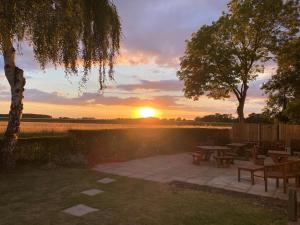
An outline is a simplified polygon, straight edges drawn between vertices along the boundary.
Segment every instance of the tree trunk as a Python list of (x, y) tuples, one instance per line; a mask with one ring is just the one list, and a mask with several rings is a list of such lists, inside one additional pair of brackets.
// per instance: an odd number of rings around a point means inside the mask
[(23, 70), (15, 66), (15, 50), (13, 47), (12, 41), (8, 47), (3, 51), (4, 61), (4, 67), (5, 75), (7, 79), (11, 89), (11, 103), (8, 121), (7, 129), (4, 136), (0, 150), (0, 170), (9, 170), (14, 168), (15, 166), (14, 150), (15, 150), (18, 138), (20, 127), (20, 121), (22, 116), (23, 106), (23, 97), (25, 83), (25, 79), (23, 75)]
[(243, 123), (245, 122), (244, 115), (244, 108), (246, 96), (241, 96), (243, 97), (239, 100), (239, 104), (237, 108), (238, 119), (239, 123)]

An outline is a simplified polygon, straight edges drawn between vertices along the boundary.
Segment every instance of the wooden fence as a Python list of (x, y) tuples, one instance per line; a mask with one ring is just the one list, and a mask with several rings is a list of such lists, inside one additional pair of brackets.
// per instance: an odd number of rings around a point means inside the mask
[(253, 141), (257, 142), (262, 141), (276, 141), (280, 140), (284, 141), (287, 146), (291, 145), (290, 144), (290, 140), (293, 139), (300, 139), (300, 125), (295, 125), (279, 124), (273, 125), (275, 124), (233, 124), (232, 129), (232, 140), (235, 141)]

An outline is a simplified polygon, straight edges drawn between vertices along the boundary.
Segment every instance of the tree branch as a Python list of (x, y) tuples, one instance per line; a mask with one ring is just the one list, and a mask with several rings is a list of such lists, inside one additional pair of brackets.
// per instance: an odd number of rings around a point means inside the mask
[(238, 100), (240, 101), (241, 97), (241, 92), (237, 89), (239, 88), (235, 87), (232, 89)]

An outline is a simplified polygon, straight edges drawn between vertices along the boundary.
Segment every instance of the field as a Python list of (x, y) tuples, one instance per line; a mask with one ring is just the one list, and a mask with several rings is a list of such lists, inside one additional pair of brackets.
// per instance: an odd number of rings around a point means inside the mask
[[(178, 126), (174, 125), (162, 125), (140, 124), (108, 124), (86, 123), (69, 123), (49, 122), (21, 122), (21, 133), (65, 133), (69, 130), (95, 130), (112, 129), (116, 129), (139, 128), (224, 128), (224, 126), (200, 125), (202, 126), (188, 126), (182, 125)], [(0, 121), (0, 133), (4, 133), (7, 123), (6, 121)], [(227, 128), (231, 128), (228, 125)]]

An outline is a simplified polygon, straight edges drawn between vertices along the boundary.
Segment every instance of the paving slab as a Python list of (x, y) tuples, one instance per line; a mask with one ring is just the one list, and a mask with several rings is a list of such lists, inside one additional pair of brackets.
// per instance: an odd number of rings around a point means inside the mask
[(99, 189), (90, 189), (88, 190), (83, 191), (80, 193), (82, 193), (89, 196), (94, 196), (98, 194), (105, 192)]
[(107, 184), (117, 181), (115, 179), (109, 178), (103, 178), (97, 181), (98, 183)]
[[(234, 164), (227, 168), (217, 168), (213, 162), (201, 162), (199, 166), (192, 163), (192, 158), (190, 153), (181, 153), (179, 154), (154, 156), (146, 158), (132, 160), (127, 162), (103, 164), (97, 165), (94, 169), (100, 172), (111, 174), (118, 175), (164, 183), (168, 183), (174, 181), (182, 181), (193, 184), (210, 186), (240, 192), (252, 194), (260, 196), (265, 196), (283, 199), (287, 199), (287, 195), (283, 193), (282, 186), (282, 182), (279, 188), (276, 187), (276, 181), (271, 179), (268, 180), (268, 192), (265, 192), (264, 187), (264, 180), (260, 177), (255, 177), (255, 185), (251, 185), (250, 178), (250, 174), (244, 173), (240, 183), (237, 180), (237, 167), (241, 165), (251, 165), (252, 161), (245, 161), (235, 160)], [(290, 184), (293, 184), (294, 181), (291, 180)], [(261, 175), (262, 172), (256, 173)]]
[(72, 207), (68, 208), (62, 211), (64, 212), (64, 213), (75, 216), (80, 217), (89, 213), (98, 211), (98, 209), (87, 206), (82, 204), (77, 204), (79, 205), (76, 205)]

